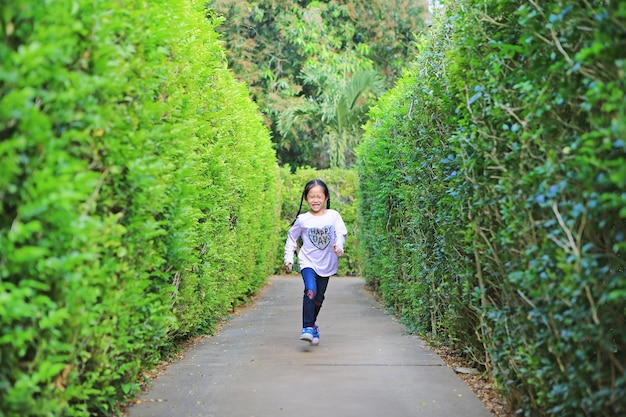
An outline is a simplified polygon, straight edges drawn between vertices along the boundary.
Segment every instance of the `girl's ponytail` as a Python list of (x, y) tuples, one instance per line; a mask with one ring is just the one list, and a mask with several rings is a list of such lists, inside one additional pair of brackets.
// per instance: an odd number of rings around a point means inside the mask
[(301, 212), (302, 207), (304, 198), (304, 192), (301, 197), (301, 200), (299, 208), (297, 213), (291, 225), (292, 226), (294, 225), (297, 219)]

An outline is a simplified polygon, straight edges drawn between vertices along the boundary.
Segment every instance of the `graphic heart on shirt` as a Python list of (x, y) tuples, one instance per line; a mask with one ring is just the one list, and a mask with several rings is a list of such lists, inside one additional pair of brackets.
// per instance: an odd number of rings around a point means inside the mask
[(324, 250), (330, 244), (333, 230), (333, 226), (328, 225), (321, 228), (310, 228), (308, 231), (308, 236), (310, 240), (317, 249)]

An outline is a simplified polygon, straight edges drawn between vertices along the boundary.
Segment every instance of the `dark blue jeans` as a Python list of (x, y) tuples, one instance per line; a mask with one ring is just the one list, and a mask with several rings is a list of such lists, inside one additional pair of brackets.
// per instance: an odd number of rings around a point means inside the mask
[(305, 268), (301, 270), (304, 283), (303, 310), (302, 311), (303, 327), (313, 327), (315, 323), (325, 297), (324, 297), (330, 277), (321, 277), (311, 268)]

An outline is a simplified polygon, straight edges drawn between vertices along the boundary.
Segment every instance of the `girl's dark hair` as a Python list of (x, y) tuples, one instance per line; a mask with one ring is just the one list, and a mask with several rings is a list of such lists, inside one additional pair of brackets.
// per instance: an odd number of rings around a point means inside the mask
[(309, 192), (314, 186), (319, 185), (323, 187), (324, 193), (327, 198), (326, 208), (330, 210), (330, 195), (329, 190), (326, 184), (322, 180), (318, 179), (315, 179), (308, 182), (305, 186), (302, 194), (299, 208), (294, 220), (291, 225), (293, 225), (297, 219), (298, 216), (300, 215), (304, 199), (306, 198)]

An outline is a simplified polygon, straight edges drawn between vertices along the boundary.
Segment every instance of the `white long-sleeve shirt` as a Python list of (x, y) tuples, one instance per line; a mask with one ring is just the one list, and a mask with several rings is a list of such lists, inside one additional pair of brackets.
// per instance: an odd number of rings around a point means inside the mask
[(311, 267), (319, 276), (328, 277), (337, 273), (338, 267), (338, 258), (334, 250), (335, 245), (343, 250), (347, 231), (346, 227), (339, 213), (331, 209), (327, 209), (323, 216), (314, 216), (309, 212), (300, 214), (289, 231), (285, 245), (284, 258), (285, 263), (293, 263), (298, 238), (302, 237), (303, 244), (298, 253), (298, 260), (300, 269)]

